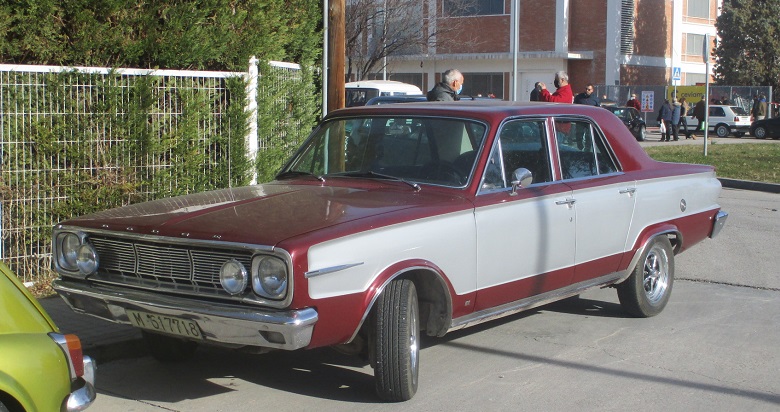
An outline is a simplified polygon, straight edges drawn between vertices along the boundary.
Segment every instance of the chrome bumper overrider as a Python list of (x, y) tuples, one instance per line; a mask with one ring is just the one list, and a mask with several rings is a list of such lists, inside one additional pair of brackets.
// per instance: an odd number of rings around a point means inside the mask
[(711, 238), (716, 237), (723, 227), (728, 217), (728, 213), (723, 211), (719, 211), (714, 220), (713, 225), (712, 231), (710, 237)]
[(219, 343), (293, 350), (305, 347), (310, 343), (314, 326), (318, 318), (316, 310), (311, 308), (285, 311), (224, 304), (178, 297), (155, 295), (148, 293), (111, 287), (96, 286), (64, 279), (58, 279), (53, 282), (52, 286), (74, 311), (87, 314), (118, 323), (130, 324), (126, 309), (186, 319), (197, 323), (205, 340)]

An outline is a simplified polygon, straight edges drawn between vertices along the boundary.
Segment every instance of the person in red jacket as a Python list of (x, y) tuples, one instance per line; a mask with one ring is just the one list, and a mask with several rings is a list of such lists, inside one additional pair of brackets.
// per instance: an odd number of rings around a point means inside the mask
[(569, 104), (573, 103), (573, 93), (571, 87), (568, 82), (568, 74), (564, 71), (560, 71), (555, 74), (554, 84), (557, 89), (556, 92), (551, 94), (544, 83), (540, 83), (542, 89), (540, 93), (540, 101), (551, 102), (569, 103)]
[(637, 99), (637, 95), (634, 93), (631, 94), (631, 99), (627, 101), (626, 106), (629, 107), (634, 107), (637, 111), (641, 113), (641, 104), (639, 100)]

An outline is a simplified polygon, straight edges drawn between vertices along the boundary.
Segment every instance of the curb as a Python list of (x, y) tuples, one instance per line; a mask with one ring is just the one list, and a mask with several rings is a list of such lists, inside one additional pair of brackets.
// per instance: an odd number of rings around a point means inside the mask
[(746, 190), (766, 192), (775, 194), (780, 193), (780, 184), (775, 184), (771, 183), (740, 180), (724, 178), (718, 178), (724, 188), (728, 188)]

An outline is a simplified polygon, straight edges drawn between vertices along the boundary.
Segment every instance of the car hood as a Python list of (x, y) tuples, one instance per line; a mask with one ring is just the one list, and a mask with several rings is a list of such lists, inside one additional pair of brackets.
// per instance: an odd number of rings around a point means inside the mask
[[(406, 185), (380, 184), (364, 188), (336, 187), (320, 185), (289, 185), (276, 183), (206, 192), (136, 204), (104, 211), (65, 221), (61, 225), (116, 231), (136, 234), (227, 241), (273, 246), (286, 239), (324, 228), (349, 222), (362, 221), (367, 228), (376, 227), (376, 220), (368, 218), (414, 209), (415, 218), (435, 214), (459, 205), (465, 208), (466, 201), (460, 197), (434, 191), (417, 191)], [(350, 230), (361, 230), (360, 225)]]

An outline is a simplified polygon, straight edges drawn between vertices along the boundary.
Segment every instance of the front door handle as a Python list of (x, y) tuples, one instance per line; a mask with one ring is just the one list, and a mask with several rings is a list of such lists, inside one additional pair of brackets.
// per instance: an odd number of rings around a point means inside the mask
[(621, 194), (627, 194), (632, 195), (636, 192), (636, 188), (629, 188), (618, 191)]
[(566, 206), (571, 207), (576, 203), (576, 199), (570, 198), (566, 198), (568, 199), (556, 201), (555, 204), (558, 205), (568, 205)]

